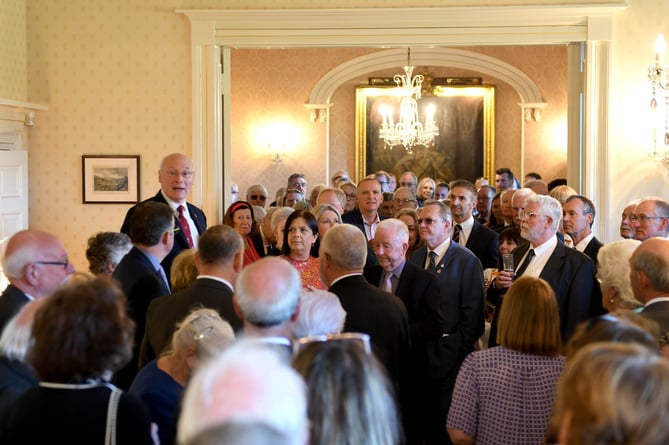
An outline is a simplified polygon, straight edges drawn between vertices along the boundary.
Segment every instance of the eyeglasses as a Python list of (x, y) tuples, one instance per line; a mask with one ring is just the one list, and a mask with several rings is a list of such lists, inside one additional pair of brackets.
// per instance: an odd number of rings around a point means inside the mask
[(266, 196), (260, 195), (252, 195), (250, 196), (251, 200), (260, 200), (264, 201), (268, 198)]
[(164, 173), (171, 178), (175, 178), (182, 177), (185, 179), (189, 179), (193, 177), (194, 176), (194, 172), (192, 171), (188, 171), (188, 170), (181, 172), (174, 170), (163, 170)]
[(541, 216), (545, 216), (534, 212), (526, 212), (524, 211), (520, 213), (520, 218), (523, 219), (533, 219)]
[(70, 264), (68, 259), (64, 260), (66, 261), (57, 262), (59, 261), (36, 261), (32, 263), (34, 264), (47, 265), (62, 266), (66, 271), (67, 269), (69, 264)]
[(294, 342), (293, 348), (295, 354), (296, 354), (310, 344), (315, 343), (335, 341), (341, 341), (352, 342), (361, 346), (366, 354), (372, 354), (371, 347), (370, 338), (369, 334), (349, 332), (347, 333), (333, 334), (313, 336), (303, 337)]
[(629, 216), (629, 220), (633, 222), (639, 221), (640, 222), (644, 223), (648, 220), (653, 219), (665, 219), (669, 218), (669, 216), (649, 216), (642, 214), (640, 215), (633, 215)]
[(425, 218), (423, 219), (418, 219), (417, 221), (419, 225), (424, 223), (427, 225), (431, 225), (437, 222), (442, 221), (446, 221), (442, 218), (438, 218), (434, 219), (430, 218)]
[(410, 187), (416, 185), (415, 183), (411, 182), (399, 182), (400, 186), (405, 187)]
[(352, 194), (347, 193), (346, 195), (346, 199), (347, 199), (351, 200), (356, 198), (357, 194), (351, 193)]
[(394, 200), (396, 204), (405, 204), (413, 202), (417, 201), (414, 199), (407, 199), (409, 198), (401, 199), (398, 198)]

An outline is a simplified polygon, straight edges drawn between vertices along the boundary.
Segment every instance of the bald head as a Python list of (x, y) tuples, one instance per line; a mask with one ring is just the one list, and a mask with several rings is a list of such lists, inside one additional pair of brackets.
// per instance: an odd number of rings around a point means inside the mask
[(644, 304), (654, 298), (660, 296), (669, 297), (669, 238), (652, 237), (642, 242), (632, 255), (630, 262), (631, 269), (630, 278), (635, 297)]
[(7, 244), (4, 257), (2, 262), (5, 275), (9, 278), (10, 283), (25, 293), (35, 298), (45, 297), (57, 289), (74, 270), (63, 245), (56, 237), (49, 233), (36, 230), (24, 230), (17, 233), (11, 237)]
[(290, 321), (296, 313), (301, 289), (301, 280), (298, 272), (289, 262), (277, 257), (266, 257), (245, 267), (240, 274), (236, 284), (235, 299), (245, 323), (249, 323), (258, 327), (270, 327), (277, 326)]
[(162, 159), (158, 175), (159, 183), (164, 194), (171, 200), (180, 204), (185, 202), (189, 193), (194, 180), (194, 167), (192, 161), (186, 156), (180, 153), (173, 153)]

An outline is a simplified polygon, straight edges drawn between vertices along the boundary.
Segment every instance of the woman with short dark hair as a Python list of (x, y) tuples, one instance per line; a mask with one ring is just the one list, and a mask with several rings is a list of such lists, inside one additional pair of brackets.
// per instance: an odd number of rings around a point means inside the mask
[(7, 418), (0, 439), (0, 443), (77, 443), (86, 444), (105, 443), (106, 437), (114, 431), (116, 441), (120, 444), (152, 444), (148, 412), (139, 398), (122, 392), (109, 383), (109, 377), (131, 359), (134, 323), (126, 314), (125, 295), (109, 277), (92, 278), (76, 279), (50, 296), (36, 313), (32, 330), (34, 342), (28, 353), (28, 361), (34, 369), (40, 381), (39, 386), (24, 393), (16, 403)]

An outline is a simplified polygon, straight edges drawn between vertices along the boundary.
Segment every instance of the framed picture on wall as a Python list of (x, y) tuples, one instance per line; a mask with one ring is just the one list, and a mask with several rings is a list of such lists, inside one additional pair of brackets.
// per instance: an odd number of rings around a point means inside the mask
[(139, 155), (82, 155), (82, 177), (83, 203), (112, 203), (117, 204), (124, 203), (138, 203), (140, 198), (140, 180)]
[(384, 170), (399, 177), (403, 172), (412, 171), (420, 178), (426, 176), (447, 181), (465, 179), (472, 181), (482, 176), (494, 179), (494, 85), (460, 85), (456, 86), (434, 86), (430, 95), (423, 94), (418, 101), (419, 120), (424, 121), (426, 108), (433, 103), (435, 107), (434, 119), (440, 131), (432, 146), (415, 146), (410, 154), (403, 146), (387, 147), (378, 135), (383, 119), (380, 109), (386, 104), (394, 110), (399, 110), (399, 97), (393, 93), (395, 86), (361, 86), (356, 88), (356, 145), (356, 175), (358, 180), (378, 170)]

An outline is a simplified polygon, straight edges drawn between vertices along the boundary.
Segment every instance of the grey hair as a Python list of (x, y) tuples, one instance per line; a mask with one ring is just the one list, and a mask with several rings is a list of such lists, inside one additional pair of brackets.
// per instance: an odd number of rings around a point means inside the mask
[(402, 221), (398, 219), (393, 218), (389, 218), (384, 220), (379, 223), (377, 227), (377, 231), (380, 229), (384, 229), (388, 228), (394, 230), (394, 238), (399, 238), (400, 242), (404, 243), (408, 243), (409, 239), (409, 233), (408, 226)]
[(300, 307), (298, 315), (292, 326), (292, 331), (295, 338), (320, 335), (337, 334), (341, 333), (345, 322), (346, 312), (343, 308), (338, 297), (333, 293), (323, 290), (303, 290), (301, 294), (300, 303)]
[(562, 217), (562, 206), (558, 200), (552, 197), (544, 195), (537, 195), (530, 198), (526, 201), (526, 207), (533, 203), (539, 205), (540, 208), (543, 215), (551, 218), (552, 222), (551, 226), (552, 230), (556, 232), (560, 221)]
[(31, 301), (24, 305), (14, 317), (12, 317), (5, 327), (0, 338), (0, 356), (21, 362), (25, 362), (25, 358), (28, 350), (32, 344), (33, 340), (32, 335), (32, 329), (35, 313), (45, 300), (44, 298)]
[(341, 224), (333, 227), (329, 230), (322, 239), (320, 249), (321, 254), (326, 254), (330, 256), (330, 261), (338, 268), (344, 270), (362, 270), (366, 262), (367, 256), (367, 242), (364, 234), (361, 230), (354, 226), (349, 224)]
[(619, 297), (626, 307), (635, 308), (644, 305), (635, 298), (631, 285), (630, 278), (630, 259), (634, 251), (642, 242), (638, 240), (627, 239), (624, 239), (608, 243), (601, 247), (597, 255), (598, 265), (598, 273), (604, 287), (615, 289), (618, 291)]
[(180, 353), (189, 348), (193, 348), (196, 352), (197, 359), (206, 359), (214, 356), (223, 350), (235, 341), (235, 335), (231, 326), (228, 322), (223, 320), (217, 311), (207, 308), (197, 308), (190, 312), (178, 326), (172, 337), (171, 348), (168, 352)]

